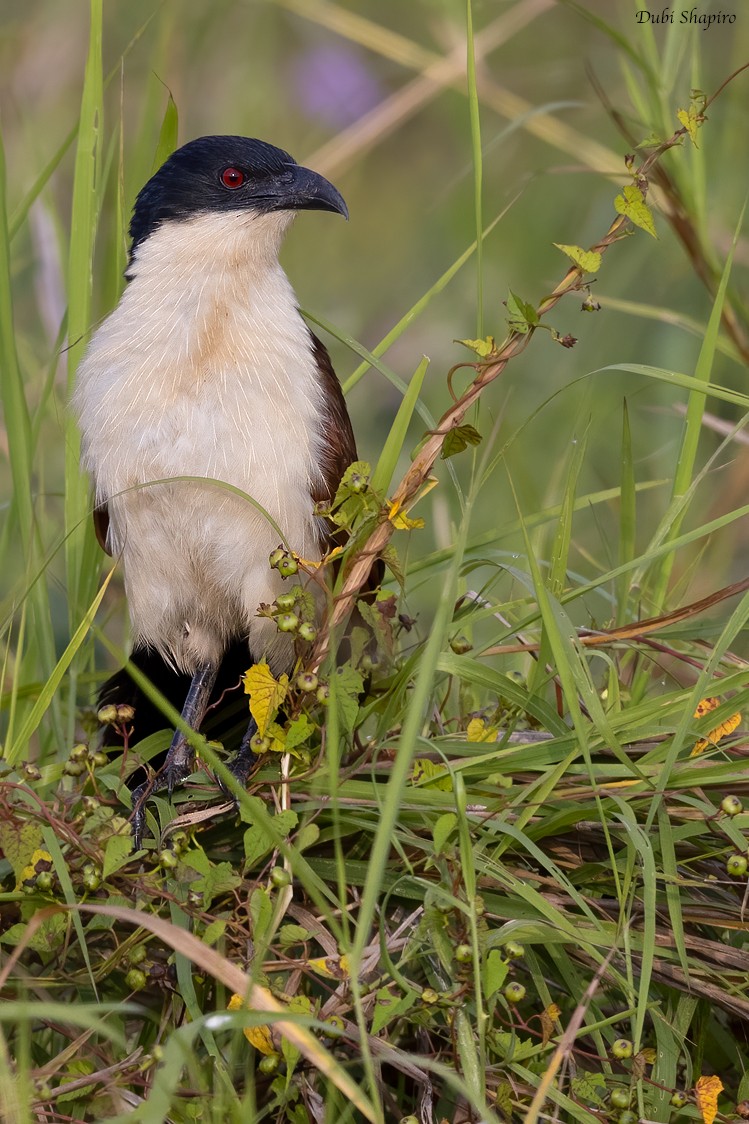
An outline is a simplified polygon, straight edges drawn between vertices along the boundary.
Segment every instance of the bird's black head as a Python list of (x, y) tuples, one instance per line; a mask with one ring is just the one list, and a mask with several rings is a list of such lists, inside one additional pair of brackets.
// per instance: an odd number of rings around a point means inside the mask
[(287, 210), (313, 209), (332, 211), (348, 217), (346, 204), (336, 188), (320, 175), (297, 164), (288, 153), (262, 141), (238, 136), (208, 136), (191, 141), (173, 153), (137, 195), (130, 227), (132, 242), (131, 253), (159, 226), (166, 221), (187, 219), (200, 214), (239, 211), (269, 212)]

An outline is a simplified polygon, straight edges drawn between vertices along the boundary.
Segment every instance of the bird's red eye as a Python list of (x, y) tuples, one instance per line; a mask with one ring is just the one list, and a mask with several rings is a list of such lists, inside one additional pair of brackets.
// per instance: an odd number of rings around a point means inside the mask
[(242, 186), (246, 178), (244, 173), (239, 169), (233, 166), (225, 168), (221, 174), (221, 180), (224, 186), (229, 189), (234, 190)]

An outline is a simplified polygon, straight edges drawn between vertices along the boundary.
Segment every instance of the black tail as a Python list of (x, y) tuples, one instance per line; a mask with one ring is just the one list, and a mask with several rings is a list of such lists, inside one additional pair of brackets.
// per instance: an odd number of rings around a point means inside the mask
[[(246, 641), (235, 641), (225, 653), (201, 732), (209, 738), (223, 742), (227, 750), (236, 748), (249, 721), (248, 703), (241, 684), (241, 678), (253, 662)], [(130, 740), (132, 746), (155, 732), (168, 728), (170, 724), (159, 709), (132, 679), (127, 669), (123, 668), (110, 677), (101, 687), (98, 697), (98, 705), (125, 704), (132, 706), (135, 712)], [(189, 675), (174, 671), (157, 652), (143, 648), (136, 648), (130, 658), (133, 664), (178, 711), (182, 710), (191, 680)], [(122, 746), (122, 739), (112, 725), (104, 728), (103, 745), (107, 747)]]

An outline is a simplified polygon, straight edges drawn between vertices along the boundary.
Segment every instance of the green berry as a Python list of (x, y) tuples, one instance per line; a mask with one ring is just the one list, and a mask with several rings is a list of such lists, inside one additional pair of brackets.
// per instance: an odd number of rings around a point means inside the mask
[(629, 1090), (622, 1088), (615, 1088), (610, 1092), (609, 1100), (612, 1107), (618, 1109), (625, 1109), (629, 1107), (631, 1096)]
[(331, 1031), (333, 1037), (337, 1037), (345, 1030), (345, 1025), (342, 1017), (336, 1014), (332, 1014), (326, 1021), (325, 1026), (330, 1029), (323, 1030), (324, 1034), (329, 1035)]
[(418, 1118), (414, 1115), (411, 1115), (401, 1118), (399, 1124), (419, 1124)]
[(145, 944), (138, 944), (129, 950), (127, 957), (127, 961), (130, 966), (135, 966), (141, 963), (146, 959), (147, 951)]
[(688, 1102), (689, 1098), (687, 1092), (680, 1090), (675, 1090), (670, 1099), (670, 1103), (672, 1107), (679, 1109), (683, 1108)]
[(360, 666), (364, 672), (374, 672), (380, 665), (380, 658), (376, 652), (375, 653), (365, 652), (362, 656), (360, 662)]
[(99, 768), (107, 765), (109, 761), (108, 755), (102, 751), (96, 751), (91, 757), (91, 762), (94, 768)]
[(271, 743), (270, 739), (266, 736), (256, 732), (252, 737), (250, 741), (250, 747), (255, 754), (260, 755), (265, 753), (269, 750)]
[(454, 954), (456, 962), (460, 964), (470, 964), (473, 958), (473, 951), (471, 946), (467, 944), (462, 944), (457, 946)]
[(92, 893), (99, 889), (101, 882), (101, 875), (95, 870), (88, 871), (84, 871), (82, 875), (82, 884), (86, 892)]
[(290, 875), (287, 870), (282, 867), (273, 867), (270, 873), (270, 879), (273, 886), (277, 888), (283, 888), (289, 886), (292, 880)]
[(743, 811), (743, 803), (736, 795), (728, 795), (723, 798), (720, 806), (722, 811), (728, 816), (733, 817), (739, 814)]
[(627, 1039), (622, 1038), (614, 1041), (611, 1047), (611, 1052), (612, 1056), (620, 1060), (628, 1059), (632, 1057), (633, 1053), (633, 1043)]
[(125, 724), (132, 721), (135, 715), (135, 708), (128, 704), (118, 704), (116, 708), (117, 712), (117, 719), (119, 724)]
[(287, 612), (279, 615), (276, 619), (277, 626), (280, 631), (286, 633), (291, 633), (296, 632), (299, 626), (299, 618), (294, 612)]
[(287, 578), (298, 573), (298, 561), (287, 552), (276, 567), (282, 578)]
[(50, 871), (42, 870), (36, 875), (35, 884), (37, 889), (41, 892), (48, 893), (52, 890), (54, 879), (53, 873)]
[(470, 640), (465, 635), (461, 634), (452, 639), (450, 642), (450, 646), (453, 652), (457, 654), (464, 654), (471, 650), (473, 646)]
[(118, 711), (116, 705), (110, 704), (102, 707), (98, 710), (97, 715), (98, 721), (104, 725), (110, 725), (116, 723), (118, 716)]
[(85, 762), (87, 760), (89, 753), (89, 749), (87, 745), (82, 743), (79, 743), (73, 747), (70, 753), (70, 760), (75, 761), (81, 761)]
[(298, 689), (306, 693), (309, 693), (317, 690), (319, 683), (317, 675), (313, 672), (302, 672), (297, 676), (296, 683)]
[(272, 1076), (277, 1072), (281, 1061), (281, 1056), (277, 1053), (263, 1055), (258, 1064), (258, 1071), (265, 1076)]
[(628, 1109), (627, 1109), (619, 1113), (618, 1120), (618, 1124), (637, 1124), (638, 1118), (635, 1113)]
[(286, 555), (287, 553), (281, 546), (272, 551), (269, 557), (269, 564), (271, 568), (277, 569), (280, 562)]
[(506, 1000), (512, 1004), (516, 1004), (522, 1001), (526, 995), (526, 989), (524, 985), (517, 981), (512, 981), (505, 986), (503, 993)]
[(733, 877), (742, 877), (746, 875), (749, 867), (746, 856), (740, 854), (736, 854), (729, 857), (726, 863), (726, 872)]
[(178, 830), (170, 836), (170, 845), (174, 852), (178, 855), (182, 854), (187, 848), (189, 840), (186, 832), (182, 830)]
[(320, 683), (316, 693), (317, 700), (321, 705), (326, 706), (328, 705), (330, 696), (330, 689), (328, 684), (324, 683)]
[(147, 976), (140, 968), (131, 968), (125, 976), (125, 985), (131, 990), (136, 991), (141, 990), (147, 985)]
[(514, 941), (509, 941), (504, 947), (504, 952), (507, 958), (511, 960), (514, 960), (523, 958), (525, 954), (525, 949), (523, 945)]
[(439, 1001), (439, 995), (433, 988), (425, 988), (422, 992), (421, 997), (423, 1002), (427, 1004), (432, 1005)]
[(293, 609), (296, 603), (296, 595), (293, 593), (282, 593), (277, 596), (276, 603), (278, 609), (285, 612)]
[(303, 622), (298, 629), (298, 635), (304, 642), (313, 643), (317, 636), (317, 630), (310, 622)]
[(168, 847), (160, 851), (158, 857), (159, 866), (164, 870), (172, 870), (176, 868), (178, 864), (178, 858), (174, 851)]
[(85, 763), (78, 761), (68, 760), (63, 767), (63, 772), (65, 775), (74, 777), (82, 775), (86, 770)]

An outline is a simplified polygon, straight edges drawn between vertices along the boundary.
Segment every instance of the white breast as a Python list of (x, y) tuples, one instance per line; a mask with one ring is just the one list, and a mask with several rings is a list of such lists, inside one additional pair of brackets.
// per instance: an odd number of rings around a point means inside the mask
[[(185, 671), (219, 657), (229, 637), (247, 635), (254, 660), (265, 656), (277, 670), (290, 661), (289, 641), (278, 634), (273, 623), (256, 615), (258, 604), (272, 601), (283, 585), (268, 565), (268, 554), (280, 543), (274, 520), (292, 549), (307, 559), (320, 557), (309, 490), (319, 482), (321, 392), (309, 334), (276, 254), (289, 215), (256, 216), (232, 213), (163, 224), (138, 248), (131, 270), (132, 279), (119, 305), (94, 336), (81, 368), (73, 403), (83, 432), (83, 464), (93, 477), (97, 499), (109, 506), (111, 549), (124, 558), (126, 587), (135, 641), (151, 645)], [(152, 483), (179, 476), (199, 477), (207, 482)]]

